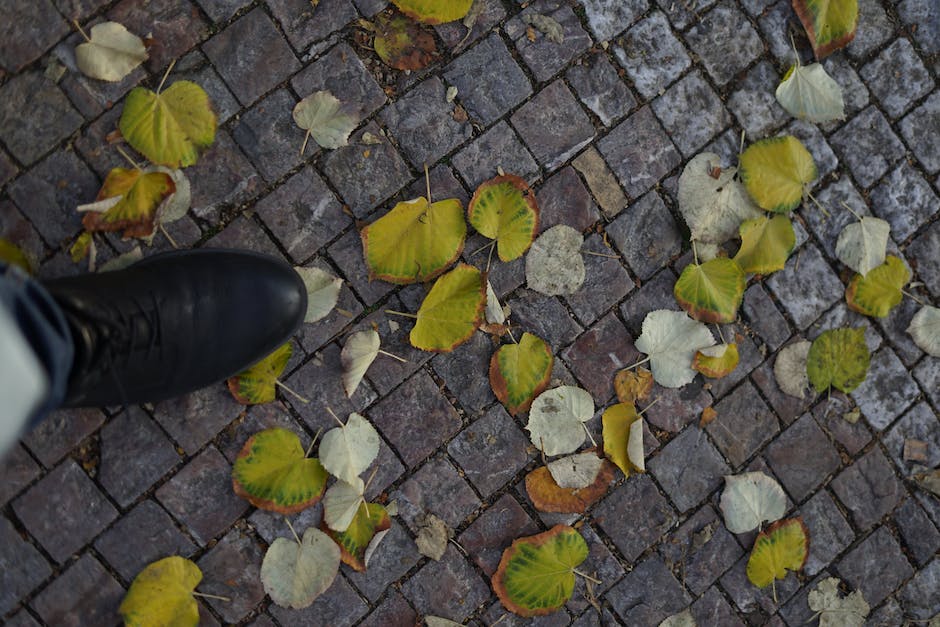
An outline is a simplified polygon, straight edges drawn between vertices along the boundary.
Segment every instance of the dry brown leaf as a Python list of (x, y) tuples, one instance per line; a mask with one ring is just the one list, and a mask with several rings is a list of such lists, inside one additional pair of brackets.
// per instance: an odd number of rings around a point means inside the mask
[(636, 371), (625, 369), (618, 372), (615, 377), (614, 383), (614, 387), (619, 400), (623, 403), (636, 403), (637, 400), (645, 400), (649, 397), (654, 382), (650, 371), (644, 368), (638, 368)]

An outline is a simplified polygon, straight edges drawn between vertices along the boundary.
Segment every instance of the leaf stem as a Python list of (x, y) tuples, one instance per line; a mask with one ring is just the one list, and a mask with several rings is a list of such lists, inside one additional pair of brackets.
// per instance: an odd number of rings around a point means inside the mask
[(843, 207), (847, 210), (860, 222), (862, 221), (862, 216), (861, 216), (855, 211), (843, 200), (842, 199), (841, 203)]
[(639, 361), (631, 365), (626, 367), (627, 370), (635, 368), (649, 361), (650, 361), (651, 357), (647, 356), (646, 358)]
[(170, 73), (174, 67), (176, 63), (176, 59), (174, 59), (169, 65), (162, 78), (156, 90), (156, 94), (160, 95), (159, 94), (162, 88)]
[(469, 256), (472, 257), (474, 256), (488, 247), (492, 247), (496, 244), (496, 240), (494, 239), (479, 248), (471, 253), (470, 254)]
[(128, 163), (138, 170), (142, 170), (141, 166), (125, 151), (121, 147), (116, 145), (115, 148)]
[(596, 447), (597, 443), (593, 436), (587, 428), (585, 424), (583, 422), (579, 424), (581, 424), (583, 429), (591, 441), (593, 446)]
[(219, 600), (227, 602), (231, 602), (232, 600), (231, 598), (213, 594), (205, 593), (194, 591), (192, 591), (191, 595), (198, 597), (213, 599)]
[(395, 315), (406, 317), (414, 319), (418, 319), (418, 315), (386, 309), (384, 313)]
[(180, 249), (177, 243), (172, 236), (171, 236), (162, 223), (160, 223), (159, 228), (162, 233), (174, 249)]
[(641, 416), (652, 407), (662, 400), (662, 395), (656, 397), (656, 398), (640, 411), (636, 413), (639, 416)]
[(690, 241), (693, 253), (694, 261), (694, 262), (696, 266), (700, 265), (699, 262), (697, 252), (696, 241), (693, 239)]
[(577, 569), (572, 569), (573, 573), (582, 577), (583, 578), (596, 584), (600, 584), (603, 582)]
[(91, 42), (90, 38), (82, 28), (78, 21), (75, 19), (73, 19), (72, 22), (78, 31), (87, 42)]
[(300, 152), (300, 155), (303, 156), (305, 151), (306, 146), (311, 135), (311, 131), (307, 129), (307, 131), (304, 138)]
[(910, 298), (917, 303), (922, 306), (926, 306), (927, 304), (912, 294), (903, 289), (901, 289), (901, 293), (906, 296)]
[(304, 457), (308, 458), (314, 447), (319, 437), (322, 432), (323, 428), (322, 427), (318, 429), (306, 451)]
[(582, 251), (581, 250), (582, 254), (594, 256), (607, 258), (614, 259), (620, 259), (619, 255), (608, 254), (591, 251)]
[(331, 415), (341, 428), (345, 427), (344, 423), (341, 421), (329, 406), (326, 407), (327, 412)]
[(807, 189), (805, 192), (806, 197), (812, 200), (816, 206), (824, 215), (827, 218), (831, 217), (831, 215), (827, 209), (815, 198), (811, 192)]
[(294, 397), (301, 402), (305, 404), (310, 403), (310, 400), (305, 398), (295, 391), (279, 380), (275, 379), (275, 385), (286, 392)]
[(285, 522), (289, 528), (297, 543), (302, 546), (302, 543), (299, 537), (291, 523), (289, 519), (285, 515)]
[(378, 465), (373, 470), (368, 479), (365, 483), (364, 485), (363, 492), (364, 493), (374, 479), (379, 469)]
[(427, 163), (424, 164), (424, 169), (426, 181), (427, 201), (430, 211), (430, 207), (432, 203), (431, 191), (430, 186), (429, 171)]
[(408, 363), (408, 360), (394, 354), (385, 351), (380, 349), (378, 353), (391, 358), (397, 360), (402, 363)]

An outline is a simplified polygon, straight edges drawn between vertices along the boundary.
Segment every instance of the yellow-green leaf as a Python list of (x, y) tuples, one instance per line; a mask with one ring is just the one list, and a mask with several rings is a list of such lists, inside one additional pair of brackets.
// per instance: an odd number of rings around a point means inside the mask
[(858, 274), (854, 276), (846, 290), (846, 300), (849, 308), (864, 315), (883, 318), (887, 316), (893, 308), (902, 301), (902, 289), (911, 279), (911, 272), (900, 258), (888, 254), (885, 263), (874, 268), (864, 275)]
[(575, 581), (574, 569), (586, 559), (589, 553), (587, 544), (577, 530), (565, 525), (557, 525), (548, 531), (532, 536), (515, 539), (509, 548), (504, 551), (497, 570), (492, 578), (493, 588), (505, 608), (514, 613), (524, 617), (550, 614), (564, 605), (572, 595)]
[(244, 371), (227, 380), (227, 385), (235, 400), (242, 404), (261, 404), (273, 401), (276, 395), (276, 382), (284, 370), (292, 354), (292, 346), (289, 341), (265, 358)]
[(858, 20), (858, 0), (792, 0), (792, 4), (808, 35), (817, 59), (821, 59), (832, 52), (845, 46), (854, 38)]
[(15, 265), (20, 267), (28, 273), (32, 272), (31, 264), (25, 253), (17, 246), (5, 238), (0, 237), (0, 261), (11, 265)]
[(809, 544), (809, 532), (801, 517), (775, 522), (758, 535), (746, 567), (747, 578), (755, 585), (761, 588), (771, 584), (776, 579), (785, 579), (787, 570), (796, 571), (801, 570), (808, 556)]
[(435, 202), (429, 206), (425, 197), (398, 203), (391, 211), (363, 229), (361, 233), (365, 257), (372, 278), (376, 278), (399, 284), (425, 282), (438, 276), (457, 259), (462, 251), (466, 234), (466, 225), (462, 206), (459, 200), (451, 199)]
[(802, 201), (806, 188), (817, 176), (817, 169), (810, 153), (797, 138), (788, 135), (761, 140), (750, 145), (740, 156), (740, 174), (746, 189), (758, 206), (766, 210), (781, 213), (786, 213), (796, 208)]
[(721, 378), (731, 373), (737, 366), (739, 362), (739, 353), (737, 344), (731, 343), (708, 347), (698, 350), (693, 359), (692, 368), (710, 378)]
[(108, 174), (97, 196), (96, 201), (118, 198), (120, 199), (104, 212), (86, 211), (81, 222), (88, 232), (123, 230), (123, 238), (137, 237), (144, 238), (152, 236), (155, 229), (156, 213), (162, 202), (176, 191), (176, 186), (170, 174), (161, 171), (145, 172), (136, 168), (114, 168)]
[(199, 622), (199, 612), (197, 603), (192, 593), (202, 578), (202, 573), (196, 564), (189, 560), (178, 556), (165, 558), (150, 564), (135, 577), (118, 610), (127, 627), (195, 627)]
[(234, 492), (258, 508), (285, 514), (292, 514), (304, 510), (319, 501), (325, 489), (328, 474), (316, 458), (307, 458), (297, 434), (282, 428), (271, 428), (255, 434), (246, 443), (240, 452), (233, 467), (232, 475)]
[(493, 355), (490, 362), (489, 375), (491, 386), (496, 396), (512, 416), (528, 410), (534, 398), (549, 385), (554, 358), (550, 346), (541, 338), (526, 332), (521, 338), (518, 344), (509, 344), (501, 346)]
[(870, 363), (870, 354), (865, 341), (865, 327), (832, 329), (825, 331), (812, 342), (807, 358), (807, 376), (819, 394), (824, 392), (830, 385), (846, 393), (853, 391), (865, 379)]
[(708, 323), (729, 323), (735, 320), (738, 308), (742, 302), (745, 285), (745, 274), (735, 261), (727, 258), (716, 258), (701, 264), (689, 264), (683, 271), (674, 287), (674, 295), (679, 305), (694, 319)]
[(417, 321), (410, 334), (410, 340), (413, 346), (422, 350), (438, 352), (448, 352), (469, 339), (481, 323), (486, 300), (486, 293), (482, 273), (477, 269), (466, 264), (461, 264), (438, 279), (424, 300), (417, 314)]
[(359, 507), (355, 516), (347, 529), (343, 532), (339, 532), (332, 529), (323, 521), (320, 528), (334, 540), (340, 548), (342, 561), (355, 570), (361, 572), (366, 570), (365, 559), (366, 550), (376, 533), (389, 529), (391, 525), (390, 516), (382, 505), (375, 503), (369, 503), (364, 507)]
[(485, 182), (478, 187), (468, 207), (468, 217), (471, 224), (476, 230), (486, 237), (497, 240), (498, 257), (503, 261), (511, 261), (521, 256), (530, 246), (538, 229), (540, 212), (534, 193), (522, 178), (514, 175), (502, 175)]
[(784, 214), (771, 217), (766, 216), (746, 221), (740, 225), (741, 246), (734, 259), (745, 273), (769, 274), (784, 268), (787, 258), (794, 248), (796, 239), (792, 223)]
[(468, 13), (474, 0), (392, 0), (393, 4), (406, 15), (416, 20), (429, 24), (440, 24), (455, 21), (461, 19)]
[(76, 239), (69, 250), (70, 257), (73, 263), (78, 263), (90, 254), (93, 249), (94, 244), (92, 232), (83, 231)]
[(178, 81), (159, 94), (141, 87), (134, 88), (127, 97), (119, 124), (120, 131), (129, 144), (153, 163), (174, 168), (190, 166), (197, 162), (199, 151), (212, 145), (215, 137), (217, 121), (207, 94), (199, 85), (188, 81)]
[(374, 25), (375, 29), (374, 50), (386, 65), (399, 70), (419, 70), (428, 66), (437, 55), (435, 39), (429, 29), (399, 14), (380, 13), (376, 18)]
[[(642, 420), (632, 403), (618, 403), (608, 408), (602, 415), (602, 426), (603, 447), (606, 457), (619, 467), (628, 478), (631, 472), (645, 472), (644, 450), (642, 444)], [(639, 451), (635, 444), (639, 438)], [(634, 444), (631, 450), (631, 440)], [(639, 436), (635, 435), (639, 429)]]

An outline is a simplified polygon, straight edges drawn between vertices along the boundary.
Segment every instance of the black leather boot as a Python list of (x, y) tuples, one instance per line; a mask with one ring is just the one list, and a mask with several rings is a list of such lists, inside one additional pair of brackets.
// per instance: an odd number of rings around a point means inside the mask
[(198, 249), (154, 255), (120, 271), (83, 275), (44, 282), (45, 287), (66, 314), (77, 350), (65, 402), (66, 407), (103, 406), (153, 402), (182, 395), (231, 376), (260, 360), (291, 338), (303, 322), (307, 305), (306, 289), (300, 277), (289, 265), (272, 257), (244, 251)]

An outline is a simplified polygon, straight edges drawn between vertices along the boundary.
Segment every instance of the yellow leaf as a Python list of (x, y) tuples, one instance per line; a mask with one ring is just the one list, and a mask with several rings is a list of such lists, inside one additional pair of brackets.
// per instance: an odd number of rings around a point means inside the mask
[(477, 231), (486, 237), (497, 240), (498, 257), (503, 261), (511, 261), (521, 256), (529, 248), (538, 229), (540, 213), (534, 193), (522, 178), (514, 175), (504, 175), (489, 180), (478, 187), (468, 207), (468, 219)]
[(161, 559), (149, 565), (137, 575), (118, 609), (128, 627), (195, 627), (199, 622), (199, 610), (192, 593), (203, 577), (200, 570), (192, 561), (176, 556)]
[(227, 380), (228, 388), (237, 402), (244, 404), (261, 404), (273, 401), (276, 395), (276, 382), (284, 370), (292, 354), (292, 345), (288, 342), (280, 347), (265, 358), (244, 371)]
[(796, 571), (802, 569), (808, 556), (809, 542), (809, 532), (800, 517), (775, 522), (758, 535), (746, 568), (748, 579), (755, 585), (762, 588), (770, 584), (776, 579), (785, 579), (787, 570)]
[(911, 278), (911, 273), (902, 260), (890, 254), (886, 259), (885, 263), (874, 268), (864, 275), (856, 274), (853, 278), (846, 290), (846, 300), (849, 308), (864, 315), (883, 318), (887, 316), (893, 308), (901, 302), (903, 288)]
[(736, 343), (718, 345), (701, 349), (697, 351), (693, 359), (692, 368), (710, 378), (721, 378), (728, 375), (737, 367), (739, 360), (739, 353)]
[(0, 261), (13, 265), (19, 266), (28, 273), (32, 273), (31, 263), (25, 253), (17, 246), (4, 238), (0, 237)]
[(481, 271), (466, 264), (461, 264), (437, 280), (423, 302), (417, 314), (417, 321), (410, 334), (410, 340), (413, 346), (422, 350), (440, 352), (449, 352), (472, 336), (481, 323), (486, 300), (485, 287)]
[(464, 17), (470, 10), (474, 0), (392, 0), (394, 5), (403, 13), (415, 20), (429, 24), (441, 24), (458, 20)]
[(501, 346), (492, 356), (489, 371), (490, 383), (495, 395), (507, 409), (512, 416), (527, 410), (536, 396), (546, 389), (549, 383), (554, 359), (550, 348), (544, 340), (532, 334), (524, 333), (518, 344), (509, 344)]
[(84, 214), (82, 222), (85, 229), (90, 232), (123, 230), (123, 238), (137, 237), (147, 238), (153, 235), (155, 228), (156, 213), (162, 202), (176, 191), (176, 186), (170, 174), (161, 171), (145, 172), (136, 168), (114, 168), (109, 172), (96, 199), (97, 201), (119, 198), (117, 202), (104, 212), (89, 211)]
[(817, 59), (821, 59), (836, 50), (845, 46), (854, 38), (857, 26), (859, 11), (858, 0), (793, 0), (793, 6), (807, 33)]
[[(645, 472), (645, 463), (643, 458), (642, 437), (642, 419), (638, 414), (634, 405), (630, 403), (618, 403), (605, 410), (602, 416), (603, 429), (602, 433), (604, 453), (628, 478), (631, 472)], [(639, 439), (639, 447), (636, 446)]]
[(766, 210), (781, 213), (786, 213), (796, 208), (802, 201), (806, 188), (817, 176), (816, 166), (810, 153), (796, 137), (785, 135), (779, 137), (764, 139), (749, 146), (740, 157), (740, 174), (746, 189), (758, 206)]
[(784, 214), (771, 217), (765, 216), (744, 222), (740, 225), (741, 247), (734, 259), (745, 273), (768, 274), (783, 269), (787, 259), (795, 244), (795, 235), (791, 221)]

